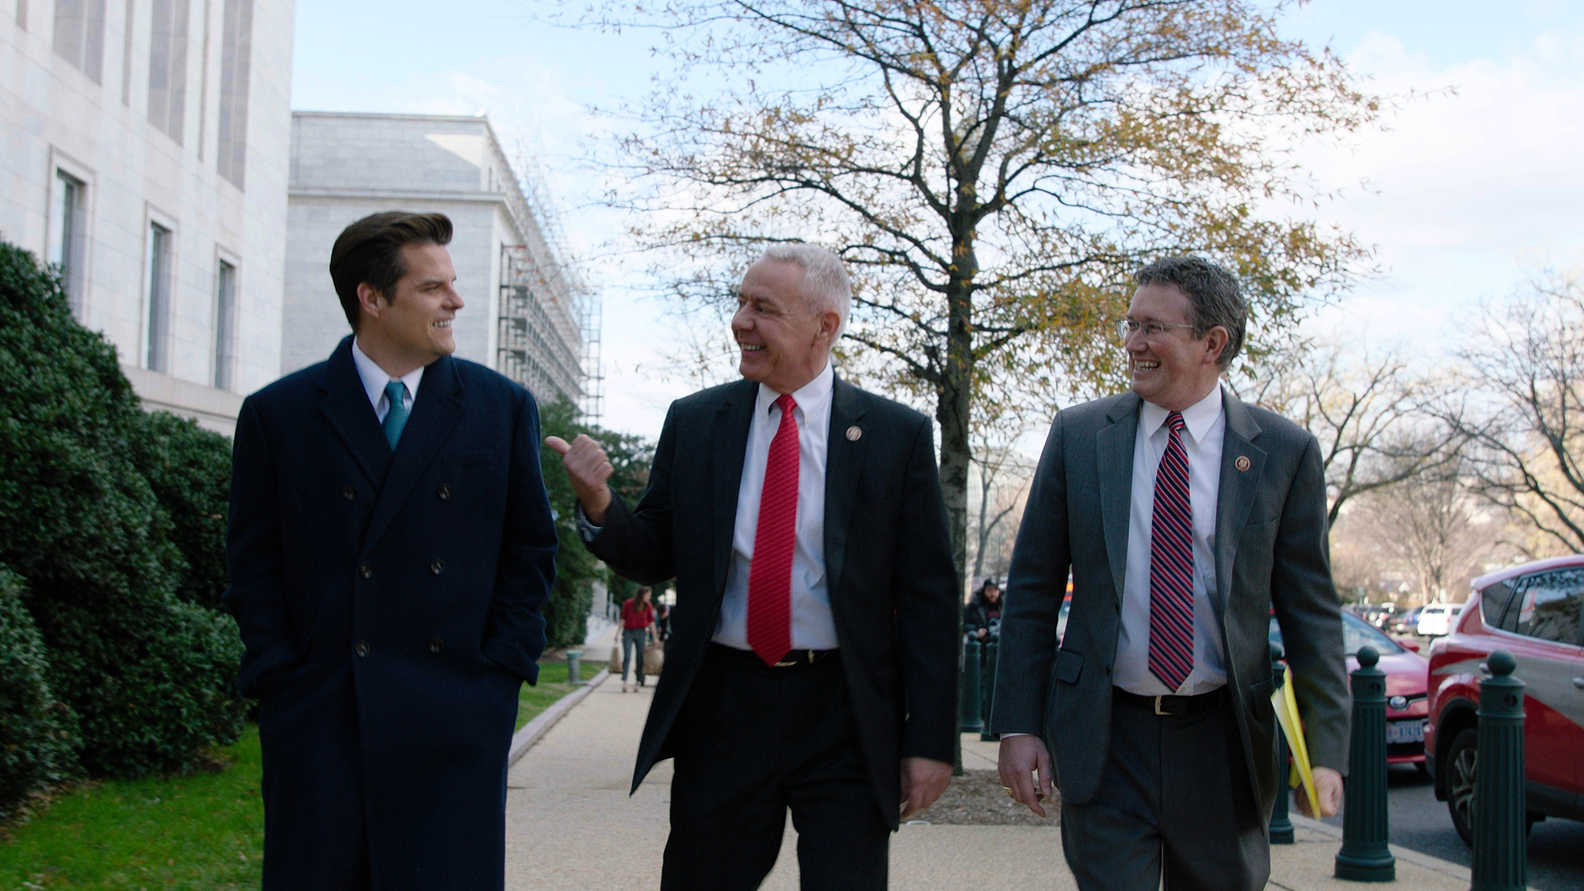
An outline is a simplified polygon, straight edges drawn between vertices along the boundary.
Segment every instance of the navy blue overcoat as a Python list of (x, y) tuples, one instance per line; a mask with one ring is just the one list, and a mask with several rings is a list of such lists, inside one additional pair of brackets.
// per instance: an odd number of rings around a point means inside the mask
[(230, 586), (225, 599), (247, 645), (238, 680), (243, 694), (259, 699), (266, 817), (264, 889), (501, 889), (503, 881), (506, 758), (522, 681), (534, 683), (545, 637), (541, 612), (553, 582), (556, 538), (540, 470), (538, 408), (529, 392), (483, 366), (446, 356), (427, 366), (398, 448), (390, 449), (353, 364), (348, 337), (326, 362), (293, 373), (247, 398), (240, 413), (235, 439), (228, 544)]

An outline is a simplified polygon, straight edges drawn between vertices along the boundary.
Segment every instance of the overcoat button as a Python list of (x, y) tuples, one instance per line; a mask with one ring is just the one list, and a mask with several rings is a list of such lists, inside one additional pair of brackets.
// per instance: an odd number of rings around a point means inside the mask
[(359, 572), (363, 579), (367, 579), (371, 577), (373, 573), (372, 565), (366, 562), (360, 565)]
[(441, 484), (437, 490), (437, 496), (442, 500), (446, 500), (450, 498), (452, 494), (452, 487), (448, 484)]
[(431, 653), (438, 654), (443, 650), (443, 641), (438, 638), (434, 638), (429, 643), (429, 649)]
[(355, 647), (355, 653), (360, 657), (366, 657), (370, 650), (369, 644), (365, 641), (359, 641)]
[(438, 575), (442, 573), (445, 567), (443, 561), (439, 559), (436, 559), (431, 562), (430, 569), (433, 574)]
[(346, 484), (343, 489), (343, 494), (346, 500), (351, 501), (356, 500), (356, 488), (350, 484)]

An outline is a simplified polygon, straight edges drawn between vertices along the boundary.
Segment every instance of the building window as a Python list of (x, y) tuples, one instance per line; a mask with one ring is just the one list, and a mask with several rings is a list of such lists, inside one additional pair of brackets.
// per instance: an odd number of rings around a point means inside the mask
[(218, 172), (239, 188), (243, 188), (245, 161), (253, 1), (249, 0), (225, 0), (219, 105)]
[(229, 391), (232, 386), (232, 370), (234, 361), (237, 273), (234, 265), (224, 260), (219, 260), (217, 276), (214, 341), (214, 372), (213, 383), (216, 388)]
[(86, 186), (82, 181), (63, 171), (57, 170), (47, 262), (60, 268), (63, 288), (73, 312), (81, 319), (83, 303), (85, 209)]
[(183, 131), (187, 57), (189, 0), (153, 0), (149, 84), (149, 120), (179, 144), (183, 144)]
[[(96, 84), (102, 83), (102, 74), (105, 19), (105, 0), (57, 0), (54, 18), (54, 49), (57, 54), (79, 69)], [(25, 19), (25, 4), (19, 8), (19, 19)]]
[(172, 231), (156, 223), (151, 223), (148, 232), (147, 273), (148, 312), (146, 321), (145, 368), (164, 373), (169, 373), (169, 349), (171, 318), (171, 271)]

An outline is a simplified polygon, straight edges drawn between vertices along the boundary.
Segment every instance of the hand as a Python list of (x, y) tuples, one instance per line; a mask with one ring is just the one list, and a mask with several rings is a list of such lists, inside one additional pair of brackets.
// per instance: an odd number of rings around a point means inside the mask
[(983, 640), (987, 635), (987, 629), (982, 628), (975, 630), (975, 637), (979, 640)]
[(999, 743), (998, 772), (1003, 786), (1008, 788), (1011, 797), (1041, 817), (1047, 816), (1041, 801), (1052, 797), (1053, 791), (1051, 758), (1043, 742), (1037, 735), (1021, 735), (1003, 738)]
[(606, 482), (615, 470), (602, 447), (586, 434), (579, 434), (570, 444), (556, 435), (547, 437), (544, 444), (561, 456), (575, 494), (589, 522), (597, 526), (603, 523), (611, 498)]
[(952, 766), (948, 763), (921, 757), (907, 757), (901, 761), (901, 792), (903, 809), (901, 815), (904, 820), (935, 802), (946, 789), (950, 781)]
[(1305, 789), (1302, 784), (1297, 788), (1295, 799), (1299, 811), (1305, 815), (1316, 819), (1333, 816), (1340, 811), (1343, 797), (1343, 779), (1339, 771), (1332, 768), (1315, 766), (1312, 770), (1316, 794), (1318, 801), (1318, 811), (1308, 799)]

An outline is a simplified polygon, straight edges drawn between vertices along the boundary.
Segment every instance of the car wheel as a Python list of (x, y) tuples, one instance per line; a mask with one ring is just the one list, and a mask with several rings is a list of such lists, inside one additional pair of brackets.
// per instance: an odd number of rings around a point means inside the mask
[[(1478, 732), (1476, 726), (1462, 729), (1454, 738), (1448, 750), (1447, 785), (1447, 803), (1454, 827), (1465, 844), (1472, 847), (1474, 786), (1478, 757)], [(1525, 839), (1534, 826), (1544, 816), (1529, 810), (1525, 816)]]
[(1465, 844), (1472, 847), (1472, 817), (1474, 782), (1478, 756), (1477, 743), (1478, 737), (1477, 728), (1471, 727), (1462, 730), (1453, 739), (1448, 750), (1446, 762), (1447, 805), (1455, 829)]

